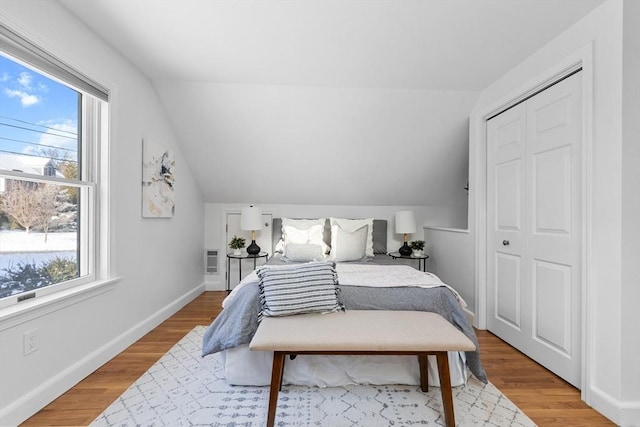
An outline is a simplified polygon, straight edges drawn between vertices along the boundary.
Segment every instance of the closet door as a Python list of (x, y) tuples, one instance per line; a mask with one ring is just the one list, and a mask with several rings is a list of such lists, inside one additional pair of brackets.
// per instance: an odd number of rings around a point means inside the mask
[(526, 203), (526, 111), (525, 104), (521, 104), (488, 121), (488, 144), (487, 159), (489, 167), (487, 176), (488, 182), (487, 218), (490, 223), (488, 234), (488, 251), (490, 261), (487, 270), (489, 275), (488, 288), (488, 329), (515, 347), (523, 351), (527, 346), (527, 342), (530, 313), (525, 302), (530, 299), (529, 288), (525, 283), (527, 274), (524, 270), (528, 265), (525, 259), (527, 250), (526, 221), (527, 210)]
[(515, 107), (487, 121), (488, 137), (488, 201), (488, 329), (576, 387), (581, 385), (581, 226), (581, 110), (581, 73), (576, 73)]

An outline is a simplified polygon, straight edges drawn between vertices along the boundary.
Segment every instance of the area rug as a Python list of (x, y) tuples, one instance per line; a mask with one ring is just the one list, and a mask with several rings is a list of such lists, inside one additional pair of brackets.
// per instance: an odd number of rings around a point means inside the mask
[[(269, 387), (230, 386), (226, 383), (221, 359), (217, 354), (201, 358), (202, 336), (206, 328), (199, 325), (190, 332), (144, 374), (94, 421), (90, 426), (204, 426), (263, 427), (266, 421)], [(413, 426), (417, 425), (444, 426), (440, 389), (432, 386), (428, 393), (424, 393), (416, 386), (391, 385), (385, 386), (355, 386), (324, 388), (300, 386), (283, 386), (279, 396), (276, 418), (276, 426), (367, 426)], [(467, 385), (453, 388), (456, 424), (460, 426), (536, 426), (533, 422), (497, 389), (491, 384), (483, 384), (471, 377)]]

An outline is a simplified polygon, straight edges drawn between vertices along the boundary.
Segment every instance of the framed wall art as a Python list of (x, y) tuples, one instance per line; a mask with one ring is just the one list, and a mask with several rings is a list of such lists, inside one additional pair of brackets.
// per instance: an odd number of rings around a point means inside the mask
[(143, 162), (142, 169), (142, 216), (146, 218), (169, 218), (174, 216), (175, 206), (174, 186), (175, 158), (173, 151), (147, 140), (143, 140), (142, 158)]

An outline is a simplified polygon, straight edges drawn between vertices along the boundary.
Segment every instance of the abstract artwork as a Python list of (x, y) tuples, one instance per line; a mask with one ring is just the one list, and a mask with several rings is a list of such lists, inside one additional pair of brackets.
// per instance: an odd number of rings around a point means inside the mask
[(149, 141), (143, 141), (143, 151), (142, 155), (143, 161), (142, 188), (142, 216), (148, 218), (164, 218), (173, 217), (175, 208), (174, 195), (174, 183), (175, 159), (173, 151), (167, 149), (159, 146)]

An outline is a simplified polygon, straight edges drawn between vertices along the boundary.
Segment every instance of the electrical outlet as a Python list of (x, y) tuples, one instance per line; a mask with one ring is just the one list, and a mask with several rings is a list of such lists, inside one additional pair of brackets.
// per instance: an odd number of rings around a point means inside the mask
[(37, 329), (24, 332), (23, 337), (23, 351), (25, 356), (34, 352), (38, 350)]

